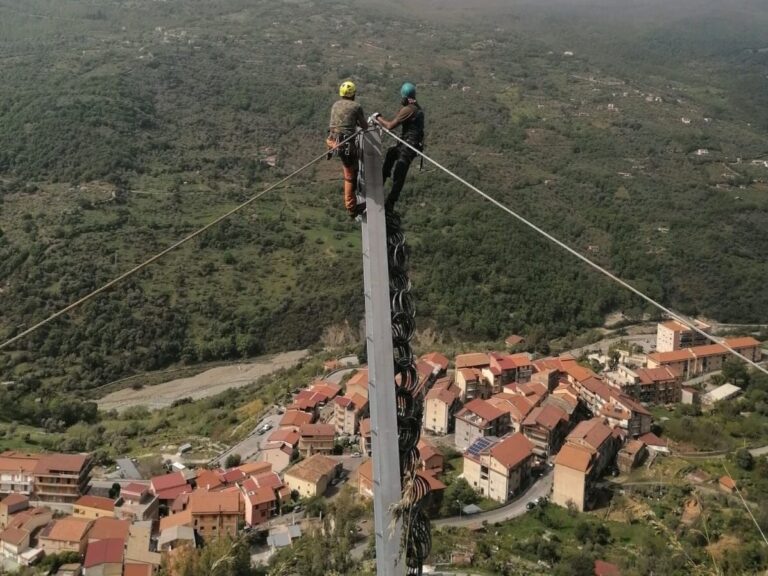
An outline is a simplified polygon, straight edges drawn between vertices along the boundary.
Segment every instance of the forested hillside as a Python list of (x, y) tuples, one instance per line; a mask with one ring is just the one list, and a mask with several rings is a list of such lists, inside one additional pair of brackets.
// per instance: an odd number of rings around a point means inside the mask
[[(405, 78), (417, 83), (428, 120), (428, 152), (539, 224), (657, 298), (685, 312), (731, 322), (768, 321), (768, 167), (751, 163), (768, 155), (765, 22), (733, 9), (725, 27), (715, 2), (697, 12), (699, 27), (684, 28), (686, 12), (677, 6), (662, 18), (653, 2), (618, 8), (496, 3), (305, 1), (0, 0), (0, 340), (10, 337), (202, 225), (321, 152), (327, 116), (339, 80), (354, 78), (365, 110), (394, 114), (398, 87)], [(68, 390), (87, 389), (127, 374), (177, 363), (240, 357), (316, 343), (327, 326), (347, 323), (355, 335), (363, 309), (359, 229), (342, 211), (338, 164), (334, 160), (318, 167), (124, 284), (0, 354), (0, 380), (15, 380), (16, 388), (3, 388), (1, 407), (43, 385)], [(420, 328), (433, 327), (448, 339), (491, 340), (519, 331), (539, 341), (601, 324), (606, 313), (618, 310), (639, 318), (648, 309), (437, 171), (414, 169), (401, 205), (410, 242)]]

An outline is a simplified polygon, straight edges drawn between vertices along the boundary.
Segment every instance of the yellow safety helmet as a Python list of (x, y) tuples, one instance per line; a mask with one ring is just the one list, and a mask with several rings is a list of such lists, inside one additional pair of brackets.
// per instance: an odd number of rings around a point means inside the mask
[(356, 88), (355, 84), (351, 81), (345, 81), (340, 85), (339, 90), (339, 94), (341, 97), (350, 98), (354, 97), (356, 93)]

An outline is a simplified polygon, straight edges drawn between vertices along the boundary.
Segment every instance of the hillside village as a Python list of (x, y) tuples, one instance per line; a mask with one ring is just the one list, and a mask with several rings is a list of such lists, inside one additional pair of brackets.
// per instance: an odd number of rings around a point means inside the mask
[[(145, 479), (122, 479), (110, 488), (92, 481), (94, 462), (89, 454), (31, 454), (8, 451), (0, 453), (0, 555), (6, 567), (33, 565), (45, 556), (71, 554), (56, 574), (149, 576), (157, 571), (164, 556), (183, 546), (197, 547), (225, 534), (251, 533), (266, 540), (261, 560), (300, 537), (307, 525), (302, 504), (324, 496), (333, 497), (345, 483), (363, 500), (372, 497), (373, 487), (367, 368), (344, 368), (330, 361), (327, 370), (348, 375), (337, 384), (321, 377), (293, 396), (290, 403), (277, 409), (278, 423), (258, 425), (259, 449), (238, 465), (225, 468), (188, 468), (178, 463), (166, 474)], [(729, 354), (722, 345), (708, 344), (695, 332), (675, 321), (659, 323), (653, 352), (645, 354), (625, 349), (579, 361), (570, 355), (538, 358), (520, 349), (522, 337), (507, 338), (508, 351), (461, 353), (451, 360), (438, 352), (424, 354), (417, 363), (425, 405), (418, 474), (431, 486), (430, 507), (434, 516), (439, 513), (442, 496), (452, 478), (443, 477), (448, 454), (460, 454), (462, 479), (491, 506), (517, 500), (537, 483), (554, 504), (582, 512), (600, 504), (597, 484), (605, 474), (624, 474), (670, 450), (667, 441), (652, 432), (651, 405), (682, 403), (714, 403), (740, 392), (730, 382), (704, 393), (697, 378), (721, 369)], [(753, 337), (727, 338), (725, 343), (754, 361), (761, 361), (761, 344)], [(480, 509), (460, 504), (459, 513), (472, 514)], [(720, 485), (732, 492), (732, 481), (724, 477)]]

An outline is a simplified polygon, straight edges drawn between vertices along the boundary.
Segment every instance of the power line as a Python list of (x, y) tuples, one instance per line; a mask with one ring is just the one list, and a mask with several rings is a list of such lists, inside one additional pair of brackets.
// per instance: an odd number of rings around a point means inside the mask
[(356, 133), (339, 142), (334, 148), (323, 153), (292, 172), (288, 175), (214, 220), (124, 273), (109, 282), (58, 311), (19, 334), (0, 344), (0, 351), (63, 315), (71, 311), (100, 294), (108, 290), (120, 282), (132, 276), (169, 253), (190, 241), (244, 208), (271, 191), (277, 188), (325, 157), (329, 152), (339, 148), (357, 136)]
[(744, 507), (760, 534), (765, 544), (768, 546), (768, 539), (762, 529), (760, 525), (757, 521), (742, 494), (736, 482), (731, 475), (724, 462), (722, 465), (724, 470), (729, 478), (732, 482), (735, 489)]
[(768, 376), (768, 370), (739, 352), (727, 344), (694, 325), (691, 321), (673, 311), (590, 259), (569, 246), (551, 234), (473, 185), (401, 138), (385, 127), (379, 125), (379, 127), (395, 140), (409, 148), (444, 172), (492, 203), (544, 237), (626, 289), (632, 292), (676, 320), (713, 342), (721, 346), (730, 353)]

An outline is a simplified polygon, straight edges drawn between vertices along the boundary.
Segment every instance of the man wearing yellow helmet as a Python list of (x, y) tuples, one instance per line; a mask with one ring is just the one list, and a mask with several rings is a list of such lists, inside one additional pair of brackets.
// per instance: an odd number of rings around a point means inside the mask
[[(424, 144), (425, 116), (423, 111), (416, 99), (416, 86), (410, 82), (405, 82), (400, 88), (401, 104), (401, 109), (391, 121), (385, 120), (379, 113), (374, 113), (370, 119), (371, 123), (377, 123), (391, 131), (400, 126), (402, 130), (401, 138), (416, 149), (422, 152)], [(390, 148), (387, 152), (383, 166), (383, 178), (385, 182), (388, 177), (392, 176), (392, 186), (386, 201), (386, 209), (392, 210), (402, 190), (410, 165), (417, 155), (414, 150), (403, 144), (398, 143)]]
[[(368, 127), (362, 107), (355, 102), (356, 86), (352, 81), (345, 81), (340, 85), (339, 90), (340, 99), (332, 105), (327, 144), (330, 150), (355, 133), (358, 127), (364, 129)], [(352, 218), (362, 213), (365, 205), (358, 205), (355, 192), (357, 183), (359, 155), (356, 142), (352, 140), (334, 150), (342, 162), (344, 182), (344, 201), (345, 207)]]

